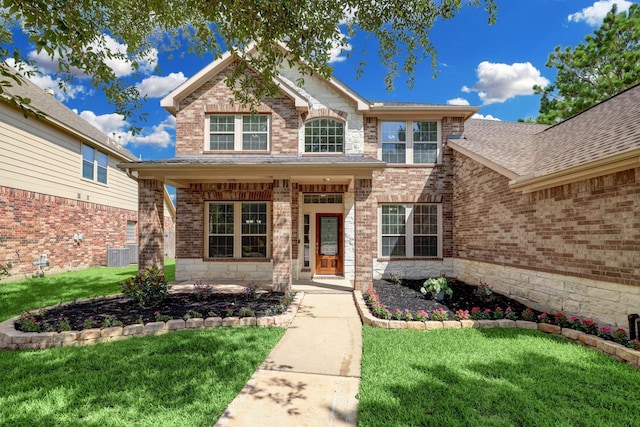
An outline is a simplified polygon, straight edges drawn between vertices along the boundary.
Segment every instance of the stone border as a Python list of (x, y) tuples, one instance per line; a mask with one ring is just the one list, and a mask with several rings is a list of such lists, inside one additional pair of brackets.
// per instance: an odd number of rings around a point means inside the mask
[[(14, 326), (17, 316), (0, 323), (0, 349), (11, 350), (29, 350), (73, 346), (80, 346), (129, 338), (164, 334), (173, 331), (222, 327), (279, 327), (288, 328), (296, 315), (305, 293), (298, 290), (295, 296), (285, 312), (276, 316), (253, 317), (230, 317), (226, 318), (218, 317), (182, 319), (175, 319), (164, 322), (151, 322), (144, 324), (136, 324), (125, 326), (100, 329), (96, 328), (79, 331), (47, 332), (32, 333), (17, 331)], [(43, 309), (53, 308), (57, 306), (51, 306)]]
[(387, 320), (378, 318), (371, 314), (364, 299), (361, 291), (354, 291), (354, 301), (363, 324), (386, 329), (393, 329), (430, 330), (448, 328), (462, 329), (467, 328), (519, 328), (536, 330), (555, 335), (561, 335), (578, 343), (594, 348), (620, 360), (640, 368), (640, 351), (634, 350), (612, 341), (569, 328), (562, 328), (556, 325), (528, 321), (503, 319), (497, 320), (472, 320), (422, 321)]

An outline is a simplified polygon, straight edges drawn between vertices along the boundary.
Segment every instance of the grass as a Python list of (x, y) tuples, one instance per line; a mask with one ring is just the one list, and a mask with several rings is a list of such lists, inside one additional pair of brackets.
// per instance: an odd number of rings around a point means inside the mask
[(418, 331), (392, 331), (364, 326), (363, 331), (362, 377), (359, 394), (358, 424), (362, 426), (470, 426), (640, 426), (640, 370), (620, 362), (595, 350), (578, 345), (559, 337), (528, 330), (512, 329), (491, 329), (437, 330), (426, 333)]
[[(114, 294), (122, 292), (119, 285), (124, 279), (137, 275), (137, 264), (128, 267), (116, 268), (98, 267), (55, 275), (49, 275), (42, 278), (33, 278), (17, 281), (0, 283), (0, 322), (20, 314), (21, 312), (37, 308), (55, 305), (61, 302), (69, 302), (74, 300)], [(171, 281), (175, 280), (175, 259), (166, 259), (164, 268), (166, 280)]]
[(35, 351), (0, 351), (0, 425), (25, 426), (211, 426), (237, 394), (285, 331), (279, 328), (218, 328), (205, 330), (182, 331), (160, 336), (136, 338), (81, 347), (69, 347)]

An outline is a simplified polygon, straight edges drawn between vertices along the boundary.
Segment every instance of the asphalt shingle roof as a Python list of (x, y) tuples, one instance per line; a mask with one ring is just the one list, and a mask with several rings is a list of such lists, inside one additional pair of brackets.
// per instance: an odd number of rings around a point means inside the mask
[(520, 176), (532, 174), (545, 175), (588, 163), (630, 150), (640, 148), (640, 85), (637, 85), (573, 117), (553, 126), (527, 123), (519, 123), (472, 119), (465, 123), (464, 138), (453, 140), (454, 143)]
[[(137, 157), (123, 147), (111, 140), (103, 133), (60, 102), (53, 96), (40, 88), (25, 77), (21, 85), (12, 82), (12, 86), (2, 88), (8, 93), (12, 95), (22, 96), (31, 100), (30, 107), (46, 115), (45, 120), (50, 120), (64, 125), (91, 141), (98, 145), (106, 148), (121, 155), (123, 159), (132, 160), (137, 160)], [(28, 120), (39, 120), (31, 115)]]

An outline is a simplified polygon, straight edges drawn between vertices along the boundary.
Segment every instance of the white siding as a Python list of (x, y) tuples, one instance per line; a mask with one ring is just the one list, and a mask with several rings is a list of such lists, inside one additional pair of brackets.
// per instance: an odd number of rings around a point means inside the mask
[(82, 178), (82, 162), (81, 149), (82, 141), (51, 126), (46, 122), (32, 117), (25, 119), (20, 112), (2, 104), (0, 108), (0, 180), (0, 186), (4, 186), (72, 199), (77, 199), (103, 205), (137, 211), (137, 182), (130, 178), (115, 165), (123, 160), (109, 156), (109, 164), (106, 185)]

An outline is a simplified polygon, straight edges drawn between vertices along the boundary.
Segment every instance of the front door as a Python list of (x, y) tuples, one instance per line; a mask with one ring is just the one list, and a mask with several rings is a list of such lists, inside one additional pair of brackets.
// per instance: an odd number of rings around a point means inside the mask
[(343, 274), (343, 245), (342, 214), (317, 213), (316, 217), (316, 268), (315, 273), (322, 275), (339, 275)]

